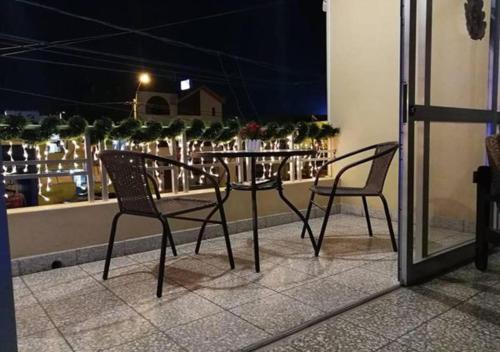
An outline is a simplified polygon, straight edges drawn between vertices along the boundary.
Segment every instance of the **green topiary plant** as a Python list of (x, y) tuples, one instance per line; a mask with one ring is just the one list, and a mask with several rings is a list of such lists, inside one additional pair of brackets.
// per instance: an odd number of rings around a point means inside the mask
[(221, 132), (223, 128), (223, 127), (222, 123), (218, 122), (213, 122), (203, 133), (201, 139), (205, 141), (216, 141)]
[(317, 140), (333, 137), (339, 133), (339, 128), (335, 128), (332, 126), (328, 124), (322, 124), (319, 132), (316, 137)]
[(179, 119), (175, 119), (177, 120), (172, 121), (168, 127), (164, 127), (162, 131), (161, 136), (162, 139), (169, 138), (174, 138), (183, 132), (185, 128), (185, 124), (183, 120)]
[(222, 130), (216, 140), (216, 142), (222, 143), (227, 142), (231, 140), (238, 135), (240, 129), (240, 125), (238, 121), (239, 120), (233, 119), (226, 121)]
[(271, 122), (267, 124), (266, 125), (263, 130), (262, 139), (266, 141), (270, 141), (275, 139), (277, 135), (279, 129), (279, 125), (275, 122)]
[(6, 116), (4, 122), (7, 126), (1, 127), (0, 132), (0, 140), (8, 140), (15, 139), (20, 137), (23, 131), (25, 126), (27, 125), (27, 121), (25, 117), (18, 115), (10, 115)]
[(307, 126), (309, 125), (304, 122), (300, 122), (297, 124), (296, 133), (296, 134), (293, 140), (293, 143), (297, 144), (301, 144), (307, 138), (308, 134), (309, 127)]
[(40, 127), (40, 133), (42, 137), (46, 140), (50, 139), (51, 136), (58, 133), (58, 127), (61, 123), (61, 119), (59, 117), (55, 116), (48, 116), (42, 120)]
[(131, 137), (132, 141), (137, 144), (138, 143), (146, 143), (155, 141), (159, 139), (161, 135), (163, 128), (162, 124), (158, 122), (154, 121), (148, 121), (144, 128), (137, 129)]
[(59, 132), (61, 138), (65, 139), (69, 139), (76, 138), (82, 136), (85, 132), (87, 125), (87, 121), (83, 118), (79, 116), (72, 116), (67, 122), (67, 128), (63, 129)]
[(118, 126), (113, 128), (110, 133), (110, 137), (114, 139), (118, 139), (125, 140), (130, 139), (134, 133), (142, 127), (140, 122), (137, 120), (130, 118), (129, 119), (122, 121)]
[(91, 144), (94, 145), (100, 142), (105, 140), (109, 135), (113, 128), (113, 123), (111, 119), (107, 117), (102, 117), (102, 118), (95, 120), (93, 126), (89, 126), (88, 129)]
[(205, 129), (205, 125), (204, 122), (198, 119), (194, 119), (191, 124), (189, 128), (186, 131), (186, 137), (188, 141), (197, 140), (201, 138)]
[(295, 129), (296, 129), (294, 124), (290, 123), (287, 123), (285, 124), (279, 128), (276, 134), (276, 139), (284, 139), (288, 137), (290, 135), (294, 133)]

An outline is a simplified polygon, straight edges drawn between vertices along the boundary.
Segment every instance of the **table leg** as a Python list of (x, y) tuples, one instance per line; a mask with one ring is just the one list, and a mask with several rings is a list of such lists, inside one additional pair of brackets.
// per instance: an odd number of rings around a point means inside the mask
[(317, 252), (317, 244), (315, 240), (311, 229), (307, 219), (303, 215), (285, 196), (283, 192), (282, 181), (281, 173), (284, 165), (286, 164), (289, 157), (285, 157), (281, 163), (278, 169), (277, 176), (278, 178), (277, 183), (277, 190), (280, 197), (288, 206), (300, 219), (304, 224), (305, 228), (309, 235), (314, 251), (317, 257), (318, 250)]
[(278, 192), (281, 198), (288, 206), (299, 218), (304, 224), (307, 231), (313, 247), (315, 253), (317, 253), (317, 245), (310, 227), (307, 220), (299, 210), (284, 196), (281, 184), (279, 184), (278, 187)]
[(257, 202), (256, 195), (257, 191), (256, 186), (256, 158), (251, 156), (251, 186), (252, 208), (252, 217), (253, 233), (254, 249), (255, 267), (256, 273), (260, 272), (259, 248), (258, 239), (258, 235)]
[[(198, 235), (197, 242), (195, 250), (195, 254), (199, 253), (205, 230), (208, 222), (218, 209), (219, 208), (214, 208), (207, 216), (202, 224)], [(225, 162), (223, 158), (217, 156), (217, 159), (220, 163), (223, 168), (224, 168), (226, 176), (226, 190), (225, 195), (222, 200), (222, 205), (226, 202), (229, 196), (231, 190), (230, 181), (230, 171), (228, 166)]]

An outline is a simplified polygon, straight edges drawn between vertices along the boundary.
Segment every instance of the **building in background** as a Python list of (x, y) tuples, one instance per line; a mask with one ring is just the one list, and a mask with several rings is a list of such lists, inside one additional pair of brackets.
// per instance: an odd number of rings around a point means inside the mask
[(180, 95), (176, 93), (156, 91), (139, 90), (137, 93), (137, 112), (139, 117), (146, 121), (156, 121), (164, 123), (168, 123), (175, 118), (181, 118), (188, 122), (194, 119), (200, 119), (207, 123), (217, 121), (221, 121), (223, 116), (223, 110), (224, 98), (206, 86), (201, 86), (197, 88)]

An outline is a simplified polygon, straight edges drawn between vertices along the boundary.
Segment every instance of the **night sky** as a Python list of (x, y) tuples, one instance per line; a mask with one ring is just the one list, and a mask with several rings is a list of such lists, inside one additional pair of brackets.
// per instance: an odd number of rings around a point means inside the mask
[[(168, 87), (177, 88), (180, 79), (191, 78), (196, 85), (205, 84), (226, 98), (225, 115), (238, 115), (248, 120), (264, 116), (326, 114), (326, 47), (325, 16), (321, 8), (321, 0), (252, 1), (248, 0), (184, 0), (180, 1), (164, 0), (135, 1), (125, 0), (73, 0), (32, 0), (38, 3), (124, 27), (138, 29), (170, 23), (170, 26), (148, 31), (153, 35), (225, 53), (218, 55), (170, 44), (135, 34), (129, 34), (74, 44), (70, 46), (44, 46), (31, 40), (49, 42), (116, 33), (121, 31), (10, 0), (2, 0), (0, 7), (2, 18), (0, 25), (0, 55), (31, 49), (31, 51), (5, 57), (1, 56), (0, 87), (71, 100), (76, 102), (54, 100), (0, 90), (0, 110), (38, 110), (46, 115), (64, 110), (69, 114), (78, 113), (91, 119), (104, 115), (118, 119), (127, 117), (130, 106), (124, 103), (132, 99), (137, 85), (137, 71), (146, 70), (152, 74), (154, 81), (153, 89), (164, 90)], [(172, 23), (246, 8), (252, 8), (244, 12), (186, 23)], [(6, 50), (6, 48), (25, 44), (33, 46)], [(57, 62), (53, 63), (26, 61), (19, 58)], [(75, 101), (99, 104), (85, 105)]]

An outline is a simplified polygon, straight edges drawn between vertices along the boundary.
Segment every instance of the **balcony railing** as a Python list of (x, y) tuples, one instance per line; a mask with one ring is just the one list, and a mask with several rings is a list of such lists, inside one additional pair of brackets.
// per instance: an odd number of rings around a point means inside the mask
[[(131, 142), (112, 140), (91, 145), (89, 133), (79, 140), (63, 140), (55, 137), (49, 142), (34, 146), (12, 142), (3, 145), (4, 157), (2, 175), (11, 195), (18, 188), (21, 180), (37, 180), (28, 186), (24, 185), (24, 192), (27, 186), (38, 190), (38, 204), (51, 204), (78, 200), (83, 201), (108, 200), (112, 192), (112, 186), (98, 158), (98, 152), (107, 149), (132, 150), (144, 152), (175, 159), (203, 169), (217, 177), (223, 168), (214, 160), (193, 158), (193, 153), (200, 150), (243, 150), (245, 142), (238, 136), (228, 142), (220, 143), (200, 140), (188, 141), (184, 131), (175, 138), (168, 138), (156, 142), (135, 144)], [(315, 147), (318, 151), (315, 157), (293, 157), (288, 163), (288, 174), (284, 180), (294, 181), (315, 177), (320, 166), (335, 155), (332, 138), (298, 144), (293, 143), (292, 135), (278, 142), (264, 142), (264, 149), (298, 149)], [(162, 166), (155, 162), (147, 166), (156, 179), (161, 191), (176, 193), (206, 188), (204, 179), (170, 166)], [(51, 198), (54, 186), (59, 184), (62, 177), (67, 178), (65, 184), (75, 184), (75, 199), (56, 201)], [(259, 158), (257, 175), (261, 178), (268, 178), (275, 175), (282, 158)], [(232, 177), (239, 181), (247, 181), (248, 167), (245, 157), (232, 160), (225, 160), (232, 171)]]

